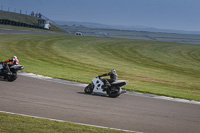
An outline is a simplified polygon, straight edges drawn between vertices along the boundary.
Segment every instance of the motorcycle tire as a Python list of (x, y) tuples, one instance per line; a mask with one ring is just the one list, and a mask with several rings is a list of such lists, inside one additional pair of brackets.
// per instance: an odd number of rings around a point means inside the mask
[(10, 82), (12, 82), (16, 80), (18, 76), (17, 73), (13, 73), (12, 75), (8, 76), (7, 75), (7, 80)]
[(93, 91), (93, 86), (94, 85), (90, 84), (89, 85), (85, 87), (84, 92), (87, 94), (91, 94)]
[(108, 96), (114, 98), (118, 97), (121, 93), (121, 88), (117, 87), (113, 88), (113, 89), (117, 90), (113, 92), (109, 90), (107, 92)]

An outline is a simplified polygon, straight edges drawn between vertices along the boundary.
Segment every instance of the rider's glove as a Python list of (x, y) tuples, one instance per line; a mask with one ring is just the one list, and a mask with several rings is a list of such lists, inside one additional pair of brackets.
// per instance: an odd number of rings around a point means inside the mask
[(3, 64), (3, 61), (1, 61), (0, 64)]

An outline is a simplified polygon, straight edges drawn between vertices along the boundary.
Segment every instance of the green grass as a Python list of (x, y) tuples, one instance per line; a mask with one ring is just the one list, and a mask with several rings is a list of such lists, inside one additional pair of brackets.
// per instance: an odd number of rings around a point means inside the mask
[(4, 11), (0, 11), (0, 19), (7, 19), (12, 21), (21, 22), (28, 24), (37, 24), (38, 20), (39, 19), (41, 19), (37, 17), (33, 17), (28, 15), (17, 13)]
[(0, 54), (1, 52), (0, 60), (4, 60), (11, 57), (13, 55), (17, 55), (21, 62), (25, 67), (24, 71), (53, 77), (86, 83), (91, 82), (92, 78), (96, 76), (110, 71), (110, 69), (116, 69), (119, 77), (119, 79), (128, 80), (129, 84), (125, 88), (129, 90), (168, 96), (200, 101), (200, 45), (190, 44), (184, 44), (168, 42), (150, 41), (126, 39), (99, 37), (75, 36), (42, 35), (0, 35)]
[(4, 113), (0, 113), (0, 132), (3, 133), (37, 133), (35, 132), (44, 133), (125, 133), (125, 131), (110, 130), (110, 129), (99, 128), (88, 126), (82, 125), (66, 122), (61, 122), (44, 119), (17, 115)]

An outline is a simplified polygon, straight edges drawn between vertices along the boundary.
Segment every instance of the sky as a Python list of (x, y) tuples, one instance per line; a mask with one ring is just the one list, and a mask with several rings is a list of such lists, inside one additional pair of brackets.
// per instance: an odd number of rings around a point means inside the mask
[(119, 25), (130, 26), (130, 25), (151, 27), (163, 29), (171, 29), (191, 31), (200, 31), (200, 0), (0, 0), (0, 10), (2, 9), (6, 11), (19, 12), (21, 8), (22, 13), (26, 13), (26, 11), (29, 15), (32, 11), (40, 13), (52, 20), (67, 21), (87, 22), (91, 22), (103, 24), (115, 25)]

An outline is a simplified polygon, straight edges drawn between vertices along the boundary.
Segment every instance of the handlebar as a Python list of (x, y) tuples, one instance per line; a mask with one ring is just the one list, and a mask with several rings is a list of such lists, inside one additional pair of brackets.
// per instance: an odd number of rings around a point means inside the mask
[(95, 77), (101, 79), (101, 77), (99, 76)]

